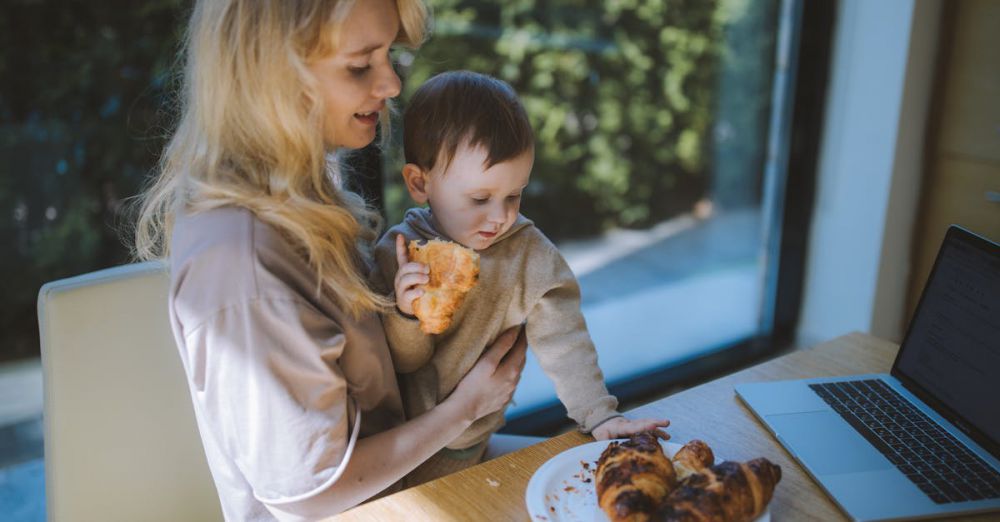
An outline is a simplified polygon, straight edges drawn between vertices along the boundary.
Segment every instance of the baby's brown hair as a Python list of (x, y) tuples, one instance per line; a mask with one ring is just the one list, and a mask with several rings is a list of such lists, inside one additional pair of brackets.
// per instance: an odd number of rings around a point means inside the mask
[(446, 169), (459, 147), (464, 144), (472, 148), (483, 147), (487, 150), (486, 168), (511, 159), (533, 148), (534, 144), (533, 132), (525, 110), (512, 87), (504, 81), (483, 74), (467, 71), (452, 71), (436, 75), (423, 84), (408, 102), (404, 114), (404, 160), (429, 171), (442, 158)]

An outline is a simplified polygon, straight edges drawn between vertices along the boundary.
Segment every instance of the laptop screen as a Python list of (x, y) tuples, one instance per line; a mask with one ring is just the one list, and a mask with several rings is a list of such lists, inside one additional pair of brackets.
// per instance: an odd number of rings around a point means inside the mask
[(992, 452), (996, 452), (1000, 436), (1000, 246), (973, 235), (957, 227), (952, 227), (946, 236), (893, 369), (893, 373), (926, 402)]

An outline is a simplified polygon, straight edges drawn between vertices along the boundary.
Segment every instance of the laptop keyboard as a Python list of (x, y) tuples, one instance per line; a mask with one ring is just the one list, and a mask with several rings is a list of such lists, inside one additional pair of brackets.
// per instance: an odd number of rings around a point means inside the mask
[(1000, 474), (987, 464), (881, 380), (871, 379), (815, 384), (809, 386), (929, 497), (937, 504), (1000, 498)]

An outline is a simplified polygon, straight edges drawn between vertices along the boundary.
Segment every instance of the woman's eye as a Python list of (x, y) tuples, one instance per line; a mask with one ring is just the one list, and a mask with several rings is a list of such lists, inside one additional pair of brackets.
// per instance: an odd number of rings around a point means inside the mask
[(362, 67), (349, 66), (348, 71), (353, 75), (358, 76), (362, 76), (366, 73), (371, 69), (371, 65), (360, 66)]

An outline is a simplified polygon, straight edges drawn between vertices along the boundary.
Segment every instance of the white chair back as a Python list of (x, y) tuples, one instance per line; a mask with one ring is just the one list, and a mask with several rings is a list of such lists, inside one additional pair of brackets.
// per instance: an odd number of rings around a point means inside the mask
[(167, 307), (169, 277), (164, 263), (149, 262), (104, 270), (46, 284), (40, 291), (38, 305), (44, 384), (44, 439), (47, 518), (57, 521), (222, 521), (221, 509), (198, 432), (186, 380), (170, 328)]

